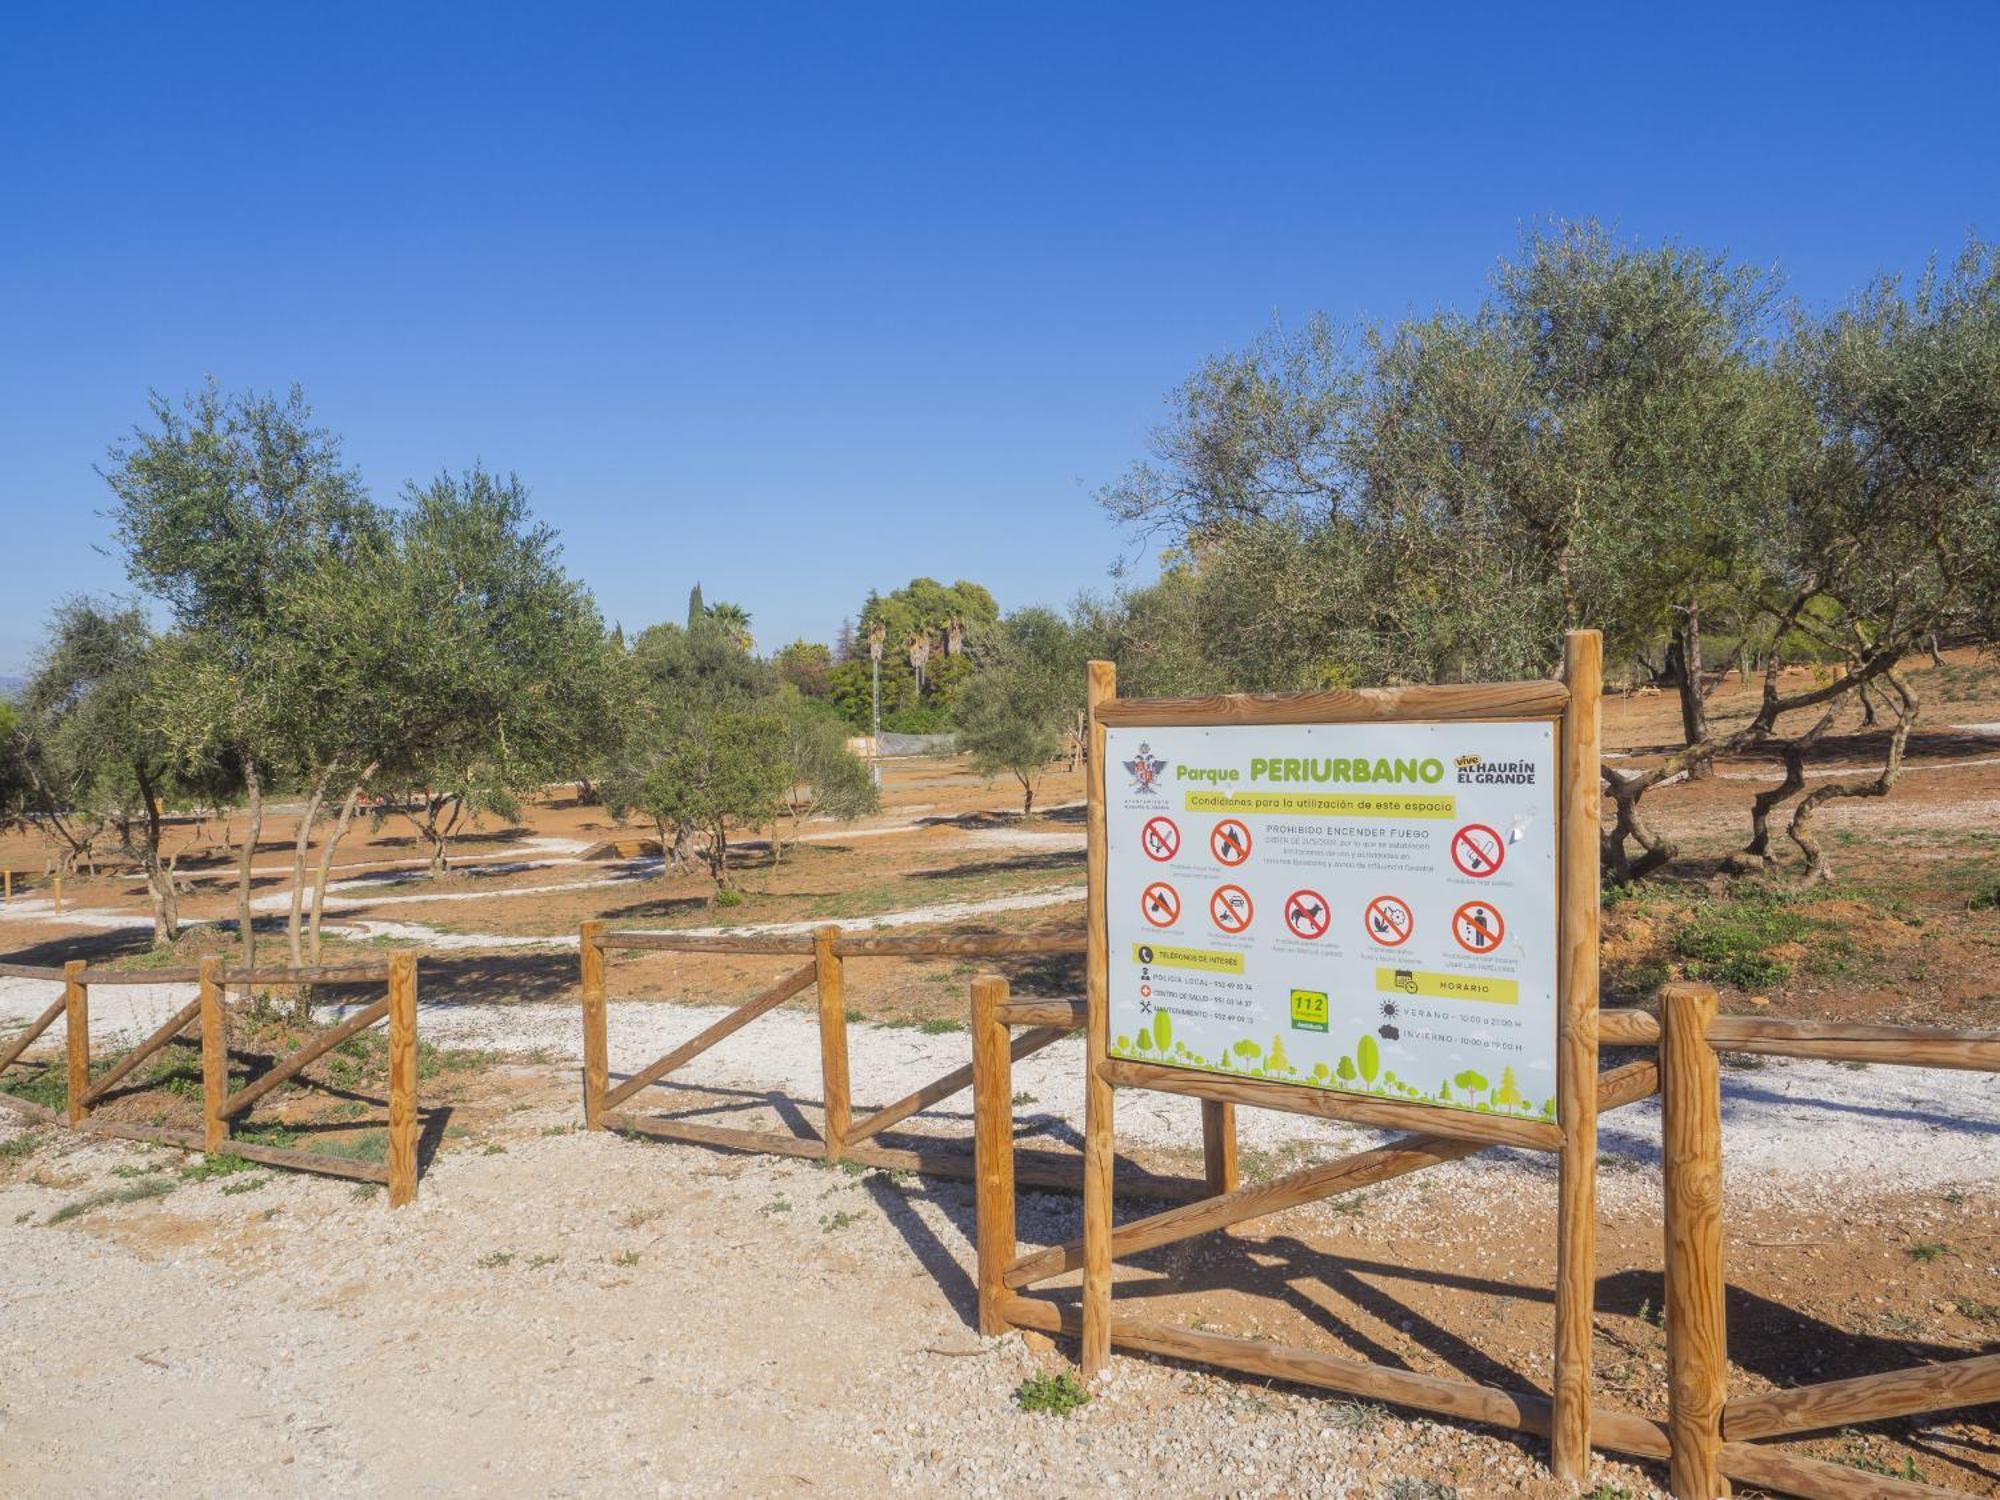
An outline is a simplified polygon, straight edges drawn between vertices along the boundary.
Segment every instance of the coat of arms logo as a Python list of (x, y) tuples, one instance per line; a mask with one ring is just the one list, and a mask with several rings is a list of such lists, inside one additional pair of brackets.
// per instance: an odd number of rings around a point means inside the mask
[(1146, 794), (1158, 794), (1157, 782), (1160, 774), (1167, 766), (1167, 761), (1154, 757), (1148, 744), (1142, 742), (1133, 759), (1122, 763), (1132, 779), (1133, 790)]

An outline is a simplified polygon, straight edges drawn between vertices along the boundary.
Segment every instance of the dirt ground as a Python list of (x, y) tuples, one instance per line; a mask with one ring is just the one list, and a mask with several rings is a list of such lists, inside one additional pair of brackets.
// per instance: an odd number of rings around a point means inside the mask
[[(451, 873), (432, 881), (408, 826), (359, 827), (342, 850), (327, 913), (330, 959), (421, 948), (427, 1170), (418, 1207), (393, 1214), (352, 1184), (263, 1171), (212, 1175), (173, 1152), (0, 1122), (0, 1493), (97, 1494), (109, 1488), (505, 1494), (907, 1492), (1557, 1496), (1537, 1443), (1163, 1363), (1122, 1357), (1095, 1400), (1067, 1419), (1020, 1412), (1011, 1393), (1068, 1352), (972, 1332), (970, 1195), (958, 1185), (575, 1133), (574, 931), (581, 920), (698, 931), (802, 930), (822, 921), (993, 931), (1077, 925), (1084, 879), (1080, 776), (1052, 772), (1027, 819), (1009, 782), (988, 787), (956, 761), (892, 766), (881, 815), (854, 826), (808, 825), (775, 863), (767, 841), (745, 836), (735, 854), (741, 903), (717, 906), (703, 877), (662, 878), (657, 861), (584, 858), (592, 844), (640, 834), (562, 792), (458, 843)], [(1813, 890), (1721, 873), (1771, 763), (1744, 759), (1647, 802), (1689, 855), (1664, 878), (1612, 896), (1605, 910), (1606, 1003), (1643, 1003), (1665, 980), (1691, 974), (1719, 984), (1727, 1011), (2000, 1027), (2000, 665), (1958, 652), (1915, 676), (1926, 706), (1905, 778), (1889, 798), (1829, 803), (1820, 820), (1837, 879)], [(2000, 1105), (1988, 1077), (1731, 1060), (1729, 1263), (1732, 1390), (1777, 1387), (2000, 1349)], [(1167, 1322), (1303, 1343), (1428, 1372), (1546, 1387), (1552, 1184), (1502, 1153), (1140, 1258), (1121, 1291)], [(31, 840), (0, 838), (0, 863), (30, 877), (0, 914), (0, 958), (38, 965), (79, 957), (140, 970), (233, 946), (234, 892), (223, 826), (179, 824), (189, 930), (175, 955), (152, 955), (143, 886), (117, 873), (68, 880), (56, 914)], [(1664, 1413), (1656, 1157), (1607, 1123), (1596, 1361), (1601, 1401)], [(854, 961), (848, 984), (858, 1050), (924, 1077), (962, 1060), (969, 962)], [(785, 960), (632, 954), (614, 963), (614, 1065), (636, 1066), (769, 982)], [(654, 1106), (749, 1124), (817, 1110), (810, 1023), (797, 1003), (741, 1035), (763, 1049), (717, 1053)], [(2000, 1493), (2000, 1411), (1989, 1407), (1823, 1435), (1799, 1451), (1972, 1493)], [(381, 1148), (380, 1051), (362, 1043), (257, 1112), (267, 1139), (370, 1160)], [(106, 1111), (138, 1123), (188, 1120), (196, 1061), (172, 1048)], [(1059, 1048), (1017, 1077), (1024, 1129), (1070, 1145), (1080, 1122)], [(1606, 743), (1634, 763), (1673, 747), (1679, 722), (1672, 698), (1608, 699)], [(264, 955), (282, 957), (294, 815), (269, 816), (256, 860)], [(1245, 1175), (1269, 1176), (1373, 1138), (1333, 1126), (1255, 1134), (1246, 1123)], [(144, 987), (94, 994), (94, 1036), (107, 1060), (178, 1003)], [(1192, 1116), (1140, 1135), (1133, 1154), (1159, 1171), (1188, 1171)], [(1029, 1194), (1021, 1206), (1024, 1244), (1074, 1233), (1073, 1199)], [(1075, 994), (1081, 973), (1061, 960), (1000, 965), (1026, 993)], [(1854, 726), (1817, 768), (1879, 766), (1881, 739)], [(1660, 1472), (1606, 1463), (1597, 1496), (1653, 1494)], [(48, 996), (0, 980), (0, 1038)], [(4, 1086), (33, 1098), (57, 1085), (39, 1050)], [(964, 1135), (963, 1097), (913, 1120), (915, 1130)], [(245, 1065), (298, 1040), (279, 1025), (246, 1035)], [(1712, 711), (1747, 714), (1750, 692), (1725, 682)]]

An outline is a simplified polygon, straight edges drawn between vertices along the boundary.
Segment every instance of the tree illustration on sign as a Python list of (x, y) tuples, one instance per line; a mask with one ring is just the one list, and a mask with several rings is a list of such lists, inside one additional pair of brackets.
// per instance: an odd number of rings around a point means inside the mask
[(1172, 1023), (1169, 1013), (1164, 1009), (1160, 1009), (1155, 1014), (1152, 1030), (1154, 1043), (1163, 1054), (1170, 1049), (1172, 1038)]
[(1268, 1050), (1267, 1072), (1272, 1074), (1289, 1073), (1294, 1071), (1284, 1050), (1282, 1036), (1275, 1036)]
[(1488, 1080), (1476, 1071), (1469, 1069), (1457, 1075), (1452, 1081), (1470, 1096), (1474, 1096), (1488, 1088)]
[(1513, 1070), (1509, 1067), (1503, 1067), (1501, 1079), (1492, 1096), (1492, 1103), (1497, 1107), (1513, 1109), (1521, 1106), (1526, 1102), (1519, 1091)]
[(1379, 1045), (1373, 1036), (1364, 1034), (1357, 1045), (1356, 1058), (1360, 1075), (1364, 1082), (1372, 1087), (1378, 1075), (1380, 1063)]
[(1336, 1070), (1336, 1077), (1344, 1085), (1351, 1085), (1356, 1077), (1356, 1073), (1353, 1061), (1350, 1057), (1342, 1056), (1339, 1060)]

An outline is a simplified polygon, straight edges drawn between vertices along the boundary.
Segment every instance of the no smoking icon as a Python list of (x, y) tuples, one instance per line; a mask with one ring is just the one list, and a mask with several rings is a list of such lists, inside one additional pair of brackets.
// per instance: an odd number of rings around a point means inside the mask
[(1141, 845), (1147, 856), (1157, 862), (1162, 862), (1172, 859), (1178, 851), (1181, 841), (1180, 831), (1172, 819), (1162, 816), (1156, 816), (1149, 819), (1144, 826), (1141, 835)]
[(1312, 889), (1302, 889), (1292, 893), (1285, 905), (1284, 914), (1286, 925), (1295, 936), (1307, 940), (1314, 940), (1323, 936), (1330, 925), (1330, 906), (1325, 897)]
[(1464, 874), (1477, 878), (1486, 878), (1496, 873), (1505, 861), (1505, 844), (1497, 831), (1486, 825), (1474, 823), (1459, 829), (1453, 836), (1450, 846), (1451, 857), (1456, 867)]

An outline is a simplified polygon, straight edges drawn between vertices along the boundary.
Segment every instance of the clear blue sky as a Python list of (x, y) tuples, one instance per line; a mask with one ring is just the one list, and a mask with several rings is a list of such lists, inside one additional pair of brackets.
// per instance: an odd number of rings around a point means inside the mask
[(630, 627), (680, 614), (690, 583), (750, 607), (761, 643), (831, 635), (867, 591), (923, 574), (981, 579), (1010, 607), (1101, 588), (1124, 543), (1088, 497), (1137, 456), (1170, 388), (1204, 356), (1313, 310), (1376, 318), (1470, 299), (1525, 226), (1550, 216), (1598, 216), (1636, 238), (1678, 237), (1781, 268), (1809, 301), (1835, 300), (1877, 269), (1911, 270), (1973, 229), (2000, 236), (2000, 110), (1994, 109), (2000, 6), (1438, 6), (718, 5), (712, 7), (22, 4), (0, 33), (0, 674), (22, 668), (57, 597), (124, 586), (104, 546), (102, 451), (143, 415), (146, 390), (303, 386), (377, 494), (474, 459), (520, 472), (607, 614)]

